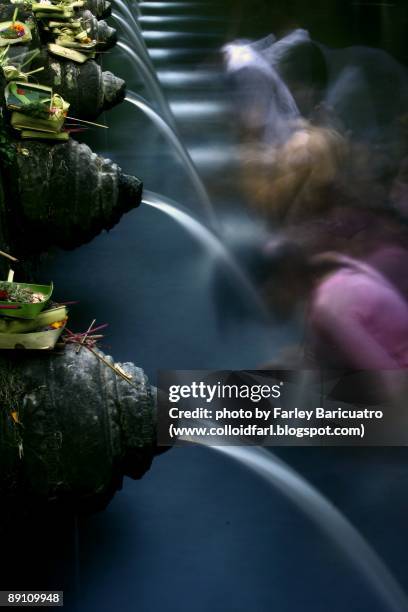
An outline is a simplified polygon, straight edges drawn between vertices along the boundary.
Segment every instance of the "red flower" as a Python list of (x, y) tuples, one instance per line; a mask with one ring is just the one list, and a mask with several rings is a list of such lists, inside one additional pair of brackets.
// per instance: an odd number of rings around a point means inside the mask
[(23, 36), (25, 32), (25, 29), (23, 25), (19, 24), (13, 24), (12, 27), (17, 33), (19, 36)]

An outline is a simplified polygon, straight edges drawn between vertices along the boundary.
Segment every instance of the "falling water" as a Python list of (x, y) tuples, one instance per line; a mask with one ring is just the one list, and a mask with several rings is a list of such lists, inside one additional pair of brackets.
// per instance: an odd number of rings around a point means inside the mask
[(184, 22), (189, 23), (193, 22), (198, 23), (217, 23), (221, 20), (217, 17), (201, 16), (181, 15), (165, 16), (157, 15), (153, 16), (149, 15), (150, 16), (142, 16), (138, 18), (139, 23), (144, 24), (171, 24), (175, 23), (178, 24)]
[[(143, 32), (139, 24), (139, 20), (134, 15), (126, 3), (122, 0), (116, 0), (116, 5), (122, 16), (118, 15), (116, 12), (112, 14), (114, 18), (116, 18), (129, 35), (135, 42), (138, 49), (141, 50), (150, 69), (154, 72), (154, 67), (144, 40)], [(133, 30), (127, 22), (126, 17), (133, 23), (134, 28)], [(140, 16), (140, 9), (139, 14)]]
[(215, 450), (241, 463), (264, 479), (291, 500), (323, 530), (328, 536), (350, 559), (355, 566), (365, 577), (373, 589), (381, 598), (388, 608), (394, 612), (408, 612), (408, 600), (403, 590), (381, 559), (356, 529), (336, 507), (294, 470), (277, 457), (264, 449), (258, 447), (218, 446), (210, 446)]
[[(128, 6), (123, 0), (115, 0), (115, 4), (118, 9), (122, 14), (124, 17), (128, 17), (130, 20), (134, 25), (137, 31), (141, 34), (141, 32), (140, 28), (138, 24), (138, 20), (135, 16), (132, 11)], [(140, 11), (139, 9), (139, 13), (140, 15)], [(134, 2), (133, 5), (134, 7)]]
[[(137, 18), (141, 16), (141, 9), (139, 6), (140, 3), (136, 1), (130, 3), (130, 9), (133, 15)], [(116, 2), (117, 4), (117, 0), (113, 0), (115, 4)]]
[(204, 209), (213, 228), (216, 228), (217, 222), (212, 204), (205, 187), (187, 150), (175, 132), (167, 122), (141, 97), (136, 94), (132, 93), (124, 99), (143, 112), (154, 124), (158, 129), (168, 140), (173, 146), (177, 152), (187, 172), (196, 191), (198, 197)]
[[(155, 2), (148, 1), (140, 2), (140, 4), (142, 9), (146, 8), (151, 9), (160, 9), (181, 8), (202, 7), (207, 4), (204, 2), (165, 2), (153, 1)], [(208, 4), (210, 7), (211, 5), (209, 2)]]
[(152, 72), (142, 59), (126, 43), (119, 41), (117, 44), (133, 61), (144, 77), (144, 83), (148, 89), (152, 100), (160, 106), (160, 111), (170, 125), (175, 129), (175, 120), (166, 98), (163, 93), (155, 72)]
[(115, 11), (112, 11), (112, 16), (121, 26), (125, 32), (129, 35), (130, 39), (134, 42), (136, 49), (145, 60), (148, 65), (150, 65), (151, 61), (142, 36), (137, 29), (134, 30), (127, 22), (122, 15)]
[(170, 199), (146, 190), (144, 190), (143, 203), (159, 210), (166, 214), (187, 230), (189, 234), (195, 238), (205, 249), (207, 254), (223, 262), (226, 267), (230, 270), (251, 301), (262, 318), (268, 320), (269, 316), (258, 292), (250, 280), (228, 250), (221, 241), (215, 234), (196, 219), (182, 209), (174, 202)]
[(160, 110), (165, 117), (168, 123), (175, 127), (174, 119), (167, 101), (164, 95), (157, 77), (155, 69), (147, 49), (145, 45), (141, 30), (136, 20), (127, 5), (121, 0), (116, 0), (116, 4), (123, 15), (127, 15), (133, 23), (135, 27), (134, 32), (129, 25), (125, 27), (125, 21), (116, 13), (116, 17), (120, 24), (125, 28), (132, 38), (137, 44), (138, 50), (143, 52), (144, 60), (128, 45), (120, 41), (117, 43), (133, 61), (142, 73), (147, 82), (151, 90), (152, 99), (160, 105)]

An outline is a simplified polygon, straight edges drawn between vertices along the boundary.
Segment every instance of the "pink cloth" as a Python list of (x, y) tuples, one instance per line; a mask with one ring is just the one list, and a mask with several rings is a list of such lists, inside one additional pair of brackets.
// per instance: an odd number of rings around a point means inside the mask
[(310, 309), (310, 324), (315, 343), (316, 352), (320, 359), (340, 363), (345, 367), (361, 369), (391, 369), (408, 367), (408, 304), (400, 293), (379, 273), (369, 266), (348, 258), (343, 258), (346, 265), (331, 274), (319, 284), (312, 297)]

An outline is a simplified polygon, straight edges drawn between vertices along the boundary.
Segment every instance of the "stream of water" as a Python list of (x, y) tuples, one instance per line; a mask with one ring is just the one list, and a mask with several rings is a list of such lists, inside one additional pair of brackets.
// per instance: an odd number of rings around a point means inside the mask
[(263, 478), (273, 487), (275, 487), (291, 500), (298, 507), (309, 516), (321, 531), (325, 533), (346, 556), (357, 570), (362, 573), (372, 588), (390, 611), (395, 612), (406, 612), (408, 608), (408, 600), (406, 594), (382, 560), (362, 536), (335, 506), (322, 495), (319, 491), (276, 456), (262, 448), (229, 446), (219, 446), (211, 448), (239, 462)]
[(203, 209), (205, 215), (213, 227), (216, 227), (217, 223), (213, 207), (205, 187), (189, 154), (187, 150), (177, 135), (168, 123), (151, 107), (141, 97), (136, 94), (131, 93), (126, 98), (127, 102), (142, 111), (147, 118), (152, 121), (157, 128), (169, 141), (180, 158), (189, 177), (195, 189)]
[(179, 224), (204, 247), (208, 263), (210, 264), (213, 259), (221, 261), (232, 275), (240, 288), (239, 293), (242, 297), (247, 297), (255, 308), (253, 309), (264, 321), (269, 321), (268, 313), (259, 293), (248, 277), (219, 238), (205, 226), (185, 211), (182, 210), (179, 205), (160, 195), (144, 190), (143, 203), (156, 209), (161, 211), (172, 218)]

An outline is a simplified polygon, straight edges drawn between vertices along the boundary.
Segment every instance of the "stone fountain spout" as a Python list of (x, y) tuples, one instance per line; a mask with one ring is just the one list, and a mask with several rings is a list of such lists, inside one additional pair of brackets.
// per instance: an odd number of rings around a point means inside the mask
[(36, 254), (54, 246), (71, 249), (89, 241), (104, 229), (109, 229), (115, 225), (123, 214), (141, 204), (142, 184), (139, 179), (125, 175), (116, 164), (93, 153), (87, 145), (70, 140), (66, 143), (51, 146), (45, 143), (26, 141), (23, 146), (15, 144), (15, 156), (13, 164), (5, 170), (6, 200), (14, 202), (12, 212), (4, 202), (4, 215), (7, 220), (14, 247), (20, 255)]
[[(92, 352), (84, 346), (78, 353), (73, 345), (66, 348), (63, 354), (31, 354), (22, 352), (8, 356), (0, 355), (0, 393), (2, 408), (0, 415), (0, 428), (2, 443), (0, 450), (1, 463), (0, 484), (3, 511), (30, 506), (63, 506), (74, 511), (90, 511), (102, 509), (121, 486), (124, 475), (139, 480), (149, 467), (156, 451), (156, 392), (150, 385), (142, 370), (130, 363), (116, 364), (113, 359), (96, 350)], [(17, 410), (18, 418), (11, 414)]]

